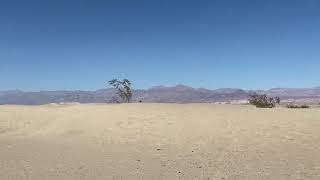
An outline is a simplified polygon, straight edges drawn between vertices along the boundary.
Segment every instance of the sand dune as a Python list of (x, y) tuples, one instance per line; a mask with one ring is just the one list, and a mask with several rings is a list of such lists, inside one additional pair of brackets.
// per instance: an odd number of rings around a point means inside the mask
[(121, 179), (165, 179), (270, 179), (320, 179), (320, 109), (287, 109), (283, 108), (267, 109), (257, 109), (251, 106), (228, 105), (192, 104), (122, 104), (110, 105), (98, 104), (76, 105), (69, 104), (61, 105), (52, 104), (41, 106), (0, 106), (0, 180), (77, 180), (86, 179), (90, 180)]

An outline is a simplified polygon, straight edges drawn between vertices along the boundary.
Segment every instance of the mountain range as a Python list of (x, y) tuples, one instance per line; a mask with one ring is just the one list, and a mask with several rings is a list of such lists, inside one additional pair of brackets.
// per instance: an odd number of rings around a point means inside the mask
[[(310, 88), (276, 88), (268, 90), (245, 90), (234, 88), (222, 88), (213, 90), (202, 88), (194, 88), (183, 85), (179, 85), (172, 87), (158, 86), (145, 90), (138, 89), (133, 91), (133, 95), (132, 102), (138, 102), (140, 101), (145, 102), (168, 103), (245, 103), (250, 93), (266, 94), (269, 96), (277, 96), (281, 98), (283, 103), (288, 102), (314, 104), (318, 104), (320, 101), (320, 87)], [(108, 88), (110, 89), (102, 89), (94, 91), (50, 91), (28, 92), (18, 90), (8, 91), (0, 91), (0, 104), (36, 105), (55, 103), (77, 102), (82, 103), (114, 103), (119, 101), (119, 100), (114, 89)]]

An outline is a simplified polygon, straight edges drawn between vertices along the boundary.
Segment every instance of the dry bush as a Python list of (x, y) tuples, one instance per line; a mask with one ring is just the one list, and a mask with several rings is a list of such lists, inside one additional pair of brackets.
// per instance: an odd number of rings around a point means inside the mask
[(285, 107), (290, 108), (310, 108), (310, 106), (306, 105), (297, 105), (293, 104), (289, 104)]
[(262, 95), (258, 94), (251, 94), (249, 97), (249, 103), (256, 106), (256, 107), (261, 108), (271, 108), (275, 107), (276, 103), (280, 103), (280, 98), (276, 97), (278, 98), (267, 97), (267, 95), (263, 94)]

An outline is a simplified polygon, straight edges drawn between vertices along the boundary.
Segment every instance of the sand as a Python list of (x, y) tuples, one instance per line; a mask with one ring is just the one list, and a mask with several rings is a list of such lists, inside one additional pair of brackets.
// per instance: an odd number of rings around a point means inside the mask
[(306, 109), (287, 109), (283, 108), (267, 109), (257, 109), (251, 106), (235, 105), (189, 104), (121, 104), (107, 105), (103, 104), (71, 105), (58, 105), (53, 104), (41, 106), (0, 106), (0, 180), (100, 180), (115, 179), (119, 180), (184, 179), (233, 179), (257, 180), (270, 179), (284, 180), (299, 179), (320, 180), (320, 108)]

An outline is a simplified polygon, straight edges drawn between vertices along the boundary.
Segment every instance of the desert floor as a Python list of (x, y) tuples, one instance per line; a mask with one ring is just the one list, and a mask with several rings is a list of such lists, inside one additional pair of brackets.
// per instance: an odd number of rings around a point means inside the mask
[(39, 106), (0, 106), (0, 180), (72, 180), (141, 179), (149, 180), (154, 179), (162, 179), (166, 180), (177, 179), (248, 179), (252, 180), (271, 179), (297, 179), (320, 180), (320, 108), (306, 109), (287, 109), (283, 108), (267, 109), (257, 109), (251, 106), (199, 104), (118, 104), (112, 105), (98, 104), (76, 105), (52, 105)]

